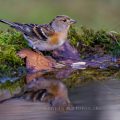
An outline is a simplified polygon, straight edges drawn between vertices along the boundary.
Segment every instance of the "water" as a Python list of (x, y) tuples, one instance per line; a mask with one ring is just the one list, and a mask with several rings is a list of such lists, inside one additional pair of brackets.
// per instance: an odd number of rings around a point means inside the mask
[[(2, 104), (0, 104), (0, 120), (41, 120), (39, 119), (46, 120), (54, 120), (52, 119), (59, 120), (67, 120), (65, 119), (72, 120), (117, 120), (120, 116), (119, 114), (120, 110), (120, 92), (119, 94), (120, 88), (120, 81), (118, 77), (115, 77), (116, 73), (106, 77), (108, 79), (105, 79), (102, 75), (101, 77), (105, 80), (99, 79), (97, 79), (98, 75), (95, 75), (95, 72), (92, 77), (93, 77), (92, 81), (86, 83), (81, 85), (82, 86), (75, 86), (72, 88), (67, 90), (70, 92), (68, 93), (70, 101), (72, 102), (73, 106), (74, 107), (71, 107), (69, 111), (56, 111), (50, 107), (48, 103), (27, 101), (23, 99), (14, 99), (7, 101)], [(86, 71), (89, 77), (90, 75), (88, 71), (87, 71)], [(82, 74), (81, 79), (83, 76), (85, 80), (85, 73), (84, 76)], [(106, 75), (108, 74), (105, 70), (104, 73)], [(101, 75), (101, 72), (95, 71), (97, 72)]]

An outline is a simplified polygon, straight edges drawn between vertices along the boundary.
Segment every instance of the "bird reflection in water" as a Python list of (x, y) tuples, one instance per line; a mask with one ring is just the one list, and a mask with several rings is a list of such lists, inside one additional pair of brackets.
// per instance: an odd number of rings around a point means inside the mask
[[(40, 72), (30, 73), (26, 75), (26, 82), (25, 86), (21, 89), (20, 93), (19, 93), (8, 99), (2, 100), (1, 103), (14, 98), (21, 98), (26, 100), (35, 102), (39, 101), (42, 102), (49, 103), (50, 107), (55, 107), (56, 109), (59, 108), (61, 110), (65, 110), (72, 106), (72, 105), (69, 98), (68, 94), (68, 90), (65, 84), (60, 80), (58, 80), (58, 75), (59, 77), (61, 73), (63, 76), (63, 73), (66, 74), (65, 70), (66, 71), (67, 71), (67, 76), (68, 75), (73, 71), (69, 69), (69, 73), (66, 69), (60, 69), (55, 71), (45, 73), (45, 70), (44, 72)], [(49, 76), (49, 73), (55, 75), (56, 78), (51, 79)], [(64, 77), (66, 77), (65, 75)]]

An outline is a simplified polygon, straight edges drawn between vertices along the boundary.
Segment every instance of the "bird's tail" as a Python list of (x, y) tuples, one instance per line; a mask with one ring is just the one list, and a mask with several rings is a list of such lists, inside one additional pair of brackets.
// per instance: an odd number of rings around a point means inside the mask
[(6, 20), (0, 19), (0, 22), (10, 25), (10, 27), (12, 27), (18, 30), (23, 31), (23, 24), (12, 22)]
[(11, 26), (14, 26), (15, 24), (15, 23), (7, 21), (8, 20), (4, 20), (0, 19), (0, 22), (2, 22)]

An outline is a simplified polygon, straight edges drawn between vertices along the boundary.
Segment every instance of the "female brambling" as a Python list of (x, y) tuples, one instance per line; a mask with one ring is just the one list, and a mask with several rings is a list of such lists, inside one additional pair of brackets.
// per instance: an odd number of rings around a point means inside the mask
[(19, 31), (22, 32), (25, 38), (28, 42), (30, 46), (31, 47), (36, 50), (45, 51), (53, 50), (59, 47), (64, 44), (67, 39), (68, 29), (69, 31), (70, 26), (74, 23), (76, 23), (76, 21), (67, 16), (63, 15), (58, 15), (60, 16), (56, 16), (50, 23), (46, 24), (41, 24), (43, 25), (37, 24), (23, 24), (14, 22), (10, 22), (6, 20), (0, 20), (0, 22), (6, 23), (7, 24)]

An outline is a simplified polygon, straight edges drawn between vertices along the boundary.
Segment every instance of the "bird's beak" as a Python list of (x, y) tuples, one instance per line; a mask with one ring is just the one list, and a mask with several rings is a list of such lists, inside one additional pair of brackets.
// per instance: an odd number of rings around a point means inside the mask
[(74, 24), (78, 21), (72, 19), (70, 19), (70, 24)]

